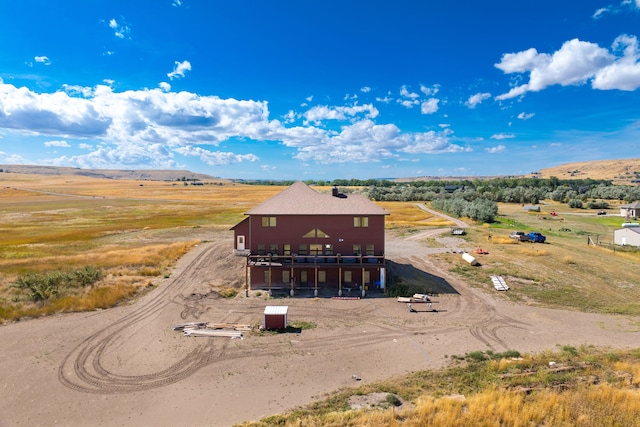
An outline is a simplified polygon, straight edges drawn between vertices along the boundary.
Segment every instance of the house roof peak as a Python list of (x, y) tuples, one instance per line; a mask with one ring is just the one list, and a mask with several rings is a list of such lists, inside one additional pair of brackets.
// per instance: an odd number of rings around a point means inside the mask
[(336, 197), (335, 192), (329, 193), (322, 193), (313, 189), (302, 181), (298, 181), (287, 188), (261, 204), (246, 212), (247, 215), (388, 215), (387, 211), (366, 198), (359, 194), (351, 194), (345, 195), (340, 193)]

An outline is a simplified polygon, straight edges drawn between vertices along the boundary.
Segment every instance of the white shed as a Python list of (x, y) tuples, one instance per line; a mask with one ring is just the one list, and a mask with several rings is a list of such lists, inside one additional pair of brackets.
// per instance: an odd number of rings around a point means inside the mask
[(287, 320), (288, 306), (266, 306), (264, 312), (264, 329), (286, 329), (287, 325)]
[(631, 246), (640, 247), (640, 227), (628, 227), (620, 229), (614, 231), (614, 244), (619, 245), (625, 246), (626, 245)]

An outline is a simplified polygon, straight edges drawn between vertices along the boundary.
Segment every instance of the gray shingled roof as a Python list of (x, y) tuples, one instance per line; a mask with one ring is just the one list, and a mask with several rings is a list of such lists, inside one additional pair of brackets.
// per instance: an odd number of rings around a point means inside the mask
[(303, 182), (297, 182), (286, 189), (247, 212), (246, 215), (389, 215), (387, 211), (366, 198), (358, 194), (348, 194), (343, 197), (335, 197), (330, 194), (320, 193), (311, 188)]
[(619, 207), (624, 208), (636, 208), (636, 209), (640, 208), (640, 201), (637, 201), (630, 204), (622, 205)]

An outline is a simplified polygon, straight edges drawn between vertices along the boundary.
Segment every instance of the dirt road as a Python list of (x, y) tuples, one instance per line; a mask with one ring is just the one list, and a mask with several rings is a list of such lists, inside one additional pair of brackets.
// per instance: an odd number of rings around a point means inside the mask
[[(390, 235), (386, 244), (389, 259), (441, 283), (444, 292), (436, 303), (437, 312), (410, 313), (405, 306), (392, 299), (337, 300), (318, 298), (265, 299), (265, 295), (224, 299), (211, 291), (211, 286), (227, 283), (243, 271), (243, 259), (231, 256), (232, 239), (208, 236), (209, 243), (200, 245), (180, 261), (169, 279), (160, 280), (156, 288), (133, 304), (102, 311), (61, 315), (0, 326), (0, 426), (36, 426), (41, 425), (96, 426), (224, 426), (277, 413), (319, 398), (326, 392), (355, 384), (354, 375), (367, 382), (418, 370), (442, 367), (448, 363), (449, 356), (477, 350), (537, 352), (565, 345), (589, 344), (626, 348), (637, 346), (640, 341), (640, 322), (636, 319), (521, 306), (506, 302), (497, 291), (474, 289), (447, 273), (445, 266), (437, 265), (420, 239), (398, 240)], [(313, 322), (318, 327), (295, 334), (248, 333), (244, 340), (221, 338), (190, 338), (172, 330), (173, 324), (194, 321), (259, 325), (266, 305), (289, 305), (289, 320)]]

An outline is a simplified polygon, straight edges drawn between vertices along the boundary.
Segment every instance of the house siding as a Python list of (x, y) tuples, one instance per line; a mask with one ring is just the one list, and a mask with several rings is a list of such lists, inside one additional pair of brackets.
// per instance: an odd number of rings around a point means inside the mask
[[(297, 183), (247, 213), (248, 217), (233, 227), (236, 254), (240, 255), (237, 245), (239, 235), (244, 237), (247, 262), (247, 284), (251, 289), (270, 288), (359, 288), (363, 286), (370, 288), (383, 287), (385, 263), (385, 217), (388, 212), (360, 196), (334, 197), (318, 193), (309, 188)], [(366, 218), (366, 226), (354, 226), (354, 217)], [(263, 217), (270, 217), (269, 226), (263, 225)], [(354, 253), (354, 244), (359, 246), (359, 253)], [(290, 252), (285, 254), (285, 244), (289, 245)], [(319, 251), (311, 253), (312, 246)]]

